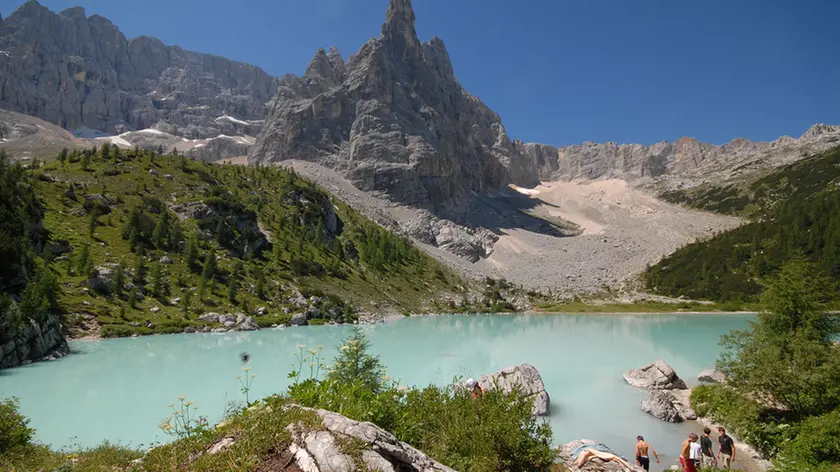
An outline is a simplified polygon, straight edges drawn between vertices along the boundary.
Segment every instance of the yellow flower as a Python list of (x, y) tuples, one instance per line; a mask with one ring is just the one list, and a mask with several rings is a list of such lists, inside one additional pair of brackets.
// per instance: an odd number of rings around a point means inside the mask
[(317, 351), (313, 350), (310, 350), (306, 351), (313, 355), (317, 354)]
[(193, 409), (193, 410), (197, 410), (200, 408), (198, 406), (194, 406)]
[(174, 408), (174, 404), (169, 404), (170, 409), (171, 408)]
[(251, 370), (251, 368), (250, 367), (246, 367), (242, 369), (244, 370), (243, 371), (247, 372)]
[(315, 363), (314, 362), (310, 362), (310, 367), (314, 367), (315, 365)]
[(323, 345), (320, 345), (316, 346), (318, 350), (322, 350), (326, 347)]
[(350, 348), (346, 345), (342, 345), (339, 349), (341, 351), (345, 351), (349, 349)]
[(302, 348), (303, 350), (306, 346), (302, 344), (298, 344), (300, 345), (297, 345), (297, 348), (302, 350)]
[(186, 404), (185, 405), (188, 407), (192, 405), (193, 403), (192, 401), (188, 401), (184, 403)]
[(236, 376), (237, 381), (239, 379), (241, 379), (241, 376)]
[(254, 375), (253, 373), (251, 376), (252, 379), (256, 377), (255, 373)]
[(180, 401), (184, 401), (187, 397), (184, 395), (182, 395), (177, 397)]

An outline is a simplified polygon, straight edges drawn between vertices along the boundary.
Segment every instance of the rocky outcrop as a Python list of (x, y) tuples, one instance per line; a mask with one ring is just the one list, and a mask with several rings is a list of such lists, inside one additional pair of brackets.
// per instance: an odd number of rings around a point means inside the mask
[(225, 328), (232, 331), (255, 331), (261, 329), (253, 318), (242, 313), (232, 314), (221, 314), (213, 312), (209, 312), (199, 316), (197, 320), (201, 321), (221, 324)]
[(655, 390), (650, 392), (646, 398), (641, 403), (641, 409), (652, 416), (663, 421), (674, 423), (681, 422), (684, 420), (676, 406), (676, 399), (670, 391), (662, 390)]
[[(40, 322), (33, 320), (24, 320), (21, 326), (0, 325), (0, 369), (16, 366), (34, 361), (49, 360), (60, 358), (69, 353), (69, 347), (63, 334), (59, 316), (51, 313), (46, 315), (44, 320)], [(14, 318), (4, 316), (5, 323)], [(17, 310), (13, 303), (9, 310)]]
[[(577, 467), (576, 461), (580, 453), (588, 447), (593, 447), (600, 450), (605, 448), (602, 444), (592, 440), (584, 439), (570, 442), (557, 448), (558, 461), (570, 472), (628, 472), (628, 468), (618, 463), (611, 461), (603, 461), (597, 458), (584, 463), (583, 467)], [(635, 465), (635, 460), (632, 459), (628, 462), (630, 467), (629, 472), (643, 472), (643, 469)]]
[(243, 136), (233, 136), (222, 135), (206, 140), (205, 142), (198, 144), (184, 152), (185, 157), (211, 162), (232, 157), (246, 156), (254, 144), (254, 138)]
[(724, 373), (719, 371), (715, 369), (703, 369), (698, 375), (697, 380), (701, 382), (708, 383), (723, 383), (726, 381), (726, 377)]
[(167, 46), (157, 39), (143, 36), (128, 40), (112, 22), (98, 15), (87, 16), (81, 7), (71, 8), (56, 14), (33, 0), (29, 0), (0, 23), (0, 101), (0, 107), (34, 116), (71, 130), (84, 127), (112, 134), (154, 127), (171, 134), (193, 138), (203, 138), (241, 131), (255, 133), (265, 115), (265, 103), (275, 94), (278, 80), (256, 67), (215, 56), (187, 51), (175, 46)]
[[(350, 472), (358, 470), (373, 470), (385, 472), (408, 471), (439, 472), (455, 472), (448, 467), (435, 461), (420, 451), (398, 440), (391, 434), (372, 424), (355, 421), (333, 412), (292, 406), (314, 412), (322, 421), (324, 429), (320, 430), (292, 425), (286, 428), (292, 432), (293, 440), (289, 448), (298, 466), (305, 472)], [(341, 445), (349, 440), (354, 441), (361, 446), (362, 451), (353, 458)]]
[(656, 362), (644, 366), (638, 369), (632, 369), (622, 376), (626, 382), (635, 387), (652, 390), (667, 389), (686, 389), (687, 387), (684, 381), (678, 377), (674, 369), (663, 360), (657, 360)]
[(538, 416), (550, 415), (550, 398), (546, 390), (542, 379), (537, 369), (529, 364), (522, 364), (517, 366), (509, 367), (495, 373), (483, 376), (477, 382), (485, 391), (499, 389), (506, 393), (510, 393), (515, 389), (533, 402), (533, 415)]
[(294, 159), (317, 162), (339, 170), (359, 189), (381, 193), (396, 202), (423, 207), (437, 207), (473, 192), (482, 192), (515, 182), (525, 185), (536, 184), (536, 175), (531, 169), (524, 169), (498, 115), (463, 89), (456, 79), (444, 42), (436, 36), (426, 43), (419, 42), (414, 26), (415, 16), (409, 0), (391, 0), (381, 35), (369, 41), (345, 62), (336, 49), (317, 51), (303, 77), (288, 75), (282, 77), (263, 129), (249, 157), (250, 163), (266, 163)]
[(699, 179), (706, 180), (713, 178), (709, 173), (718, 170), (728, 177), (755, 169), (776, 167), (840, 145), (840, 126), (815, 124), (798, 139), (784, 136), (770, 142), (755, 142), (740, 137), (722, 145), (711, 145), (690, 137), (684, 137), (672, 142), (664, 141), (650, 145), (587, 142), (577, 145), (565, 146), (557, 148), (541, 144), (516, 142), (515, 151), (525, 157), (523, 167), (535, 169), (541, 180), (590, 180), (608, 178), (631, 180), (662, 177), (691, 175)]

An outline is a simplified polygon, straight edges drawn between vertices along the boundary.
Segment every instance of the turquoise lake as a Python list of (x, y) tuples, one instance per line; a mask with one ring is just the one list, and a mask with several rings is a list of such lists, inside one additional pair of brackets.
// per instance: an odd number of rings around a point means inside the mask
[[(695, 424), (670, 425), (651, 418), (638, 408), (646, 392), (629, 387), (622, 379), (623, 372), (661, 358), (668, 362), (692, 387), (700, 370), (713, 366), (719, 352), (718, 338), (731, 330), (746, 328), (750, 315), (545, 315), (490, 316), (417, 316), (385, 324), (362, 326), (372, 342), (372, 349), (387, 365), (389, 375), (404, 385), (448, 384), (456, 376), (480, 376), (515, 364), (530, 363), (540, 371), (551, 399), (551, 423), (556, 444), (582, 438), (600, 440), (626, 456), (632, 456), (636, 435), (642, 434), (672, 464), (681, 442)], [(349, 326), (324, 326), (265, 330), (250, 333), (190, 334), (71, 342), (73, 354), (64, 359), (0, 371), (0, 397), (17, 396), (21, 401), (22, 413), (30, 417), (39, 441), (58, 447), (94, 445), (104, 440), (137, 446), (168, 440), (156, 427), (178, 395), (187, 395), (212, 422), (221, 419), (226, 401), (243, 399), (236, 376), (242, 373), (241, 353), (248, 351), (254, 380), (251, 399), (285, 390), (297, 345), (326, 346), (325, 355), (329, 362)]]

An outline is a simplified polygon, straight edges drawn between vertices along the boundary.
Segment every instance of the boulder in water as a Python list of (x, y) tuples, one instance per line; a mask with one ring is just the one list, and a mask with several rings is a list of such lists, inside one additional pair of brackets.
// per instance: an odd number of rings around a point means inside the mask
[(674, 396), (671, 392), (663, 390), (655, 390), (650, 392), (646, 398), (641, 403), (641, 409), (652, 416), (663, 421), (674, 423), (682, 422), (683, 419), (675, 405), (676, 400)]
[(638, 369), (632, 369), (622, 376), (629, 384), (635, 387), (651, 390), (656, 390), (687, 389), (685, 382), (679, 378), (672, 367), (663, 360), (657, 360), (656, 362), (644, 366)]
[(550, 414), (550, 398), (545, 389), (543, 381), (537, 369), (530, 364), (522, 364), (517, 366), (509, 367), (492, 374), (486, 375), (477, 380), (483, 390), (490, 390), (498, 388), (507, 393), (511, 392), (515, 387), (521, 393), (533, 401), (533, 415), (538, 416), (544, 416)]

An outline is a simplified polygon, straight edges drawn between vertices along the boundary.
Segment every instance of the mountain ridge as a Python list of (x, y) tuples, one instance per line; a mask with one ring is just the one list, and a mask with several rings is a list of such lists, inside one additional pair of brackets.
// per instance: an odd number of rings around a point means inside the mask
[(278, 80), (257, 67), (210, 54), (197, 53), (175, 46), (167, 46), (157, 38), (142, 36), (128, 40), (110, 20), (97, 14), (87, 16), (83, 7), (74, 7), (55, 13), (34, 0), (29, 0), (0, 23), (0, 72), (0, 107), (40, 118), (68, 129), (87, 127), (113, 134), (153, 127), (175, 135), (196, 138), (208, 138), (224, 133), (238, 135), (236, 123), (214, 121), (221, 116), (232, 115), (241, 120), (261, 120), (265, 113), (265, 104), (274, 94)]

